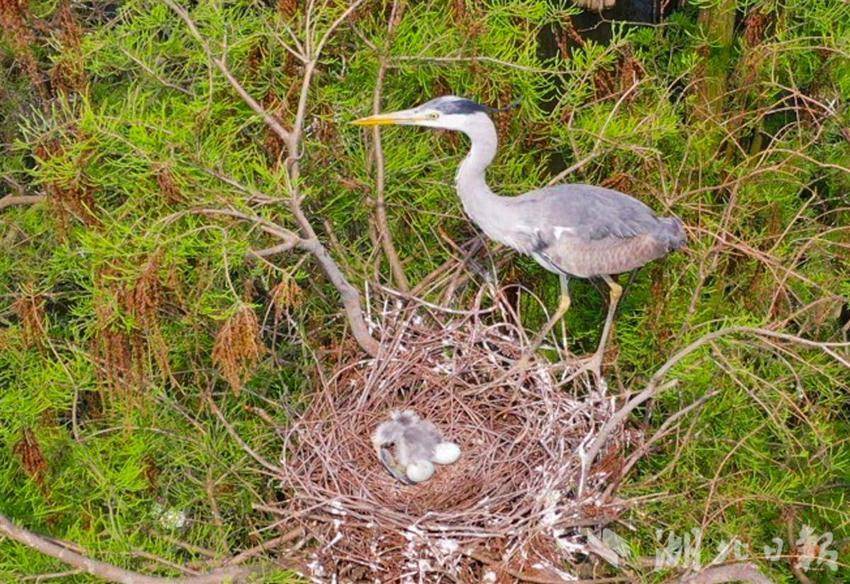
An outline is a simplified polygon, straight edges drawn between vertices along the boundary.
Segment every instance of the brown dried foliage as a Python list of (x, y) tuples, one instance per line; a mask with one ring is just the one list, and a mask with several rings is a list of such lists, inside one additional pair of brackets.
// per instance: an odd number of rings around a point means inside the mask
[(186, 199), (177, 184), (173, 173), (167, 165), (163, 164), (154, 166), (155, 179), (160, 192), (169, 204), (177, 204), (184, 203)]
[[(627, 91), (645, 76), (646, 72), (641, 62), (629, 52), (626, 52), (619, 61), (618, 66), (618, 76), (620, 80), (620, 91), (623, 92)], [(632, 101), (636, 94), (632, 93), (627, 99), (627, 101)]]
[[(45, 188), (51, 206), (57, 211), (56, 215), (59, 222), (60, 230), (67, 231), (68, 224), (71, 217), (75, 217), (86, 225), (92, 227), (100, 227), (102, 223), (96, 212), (96, 206), (93, 187), (86, 183), (82, 173), (68, 184), (52, 182), (46, 183)], [(65, 156), (65, 148), (58, 139), (51, 139), (37, 145), (34, 150), (35, 157), (46, 162), (55, 157)], [(80, 168), (84, 168), (86, 164), (87, 154), (82, 152), (74, 163)], [(80, 140), (85, 139), (85, 134), (71, 127), (71, 132), (75, 139)]]
[(143, 268), (141, 273), (132, 286), (127, 289), (122, 296), (121, 300), (125, 310), (139, 320), (143, 328), (150, 328), (156, 325), (157, 319), (157, 314), (163, 302), (164, 288), (159, 276), (163, 251), (159, 250), (149, 257)]
[(292, 277), (286, 276), (271, 289), (271, 298), (274, 309), (274, 314), (276, 322), (280, 320), (285, 310), (299, 307), (303, 302), (303, 290)]
[(45, 478), (47, 470), (47, 463), (42, 451), (41, 447), (31, 429), (24, 428), (21, 439), (14, 445), (13, 450), (15, 454), (19, 457), (22, 467), (29, 478), (33, 480), (43, 489), (45, 485)]
[[(95, 305), (96, 327), (91, 343), (91, 352), (96, 363), (98, 379), (115, 394), (134, 400), (140, 396), (140, 390), (146, 383), (147, 344), (140, 330), (128, 330), (126, 325), (120, 321), (115, 305), (110, 303)], [(150, 315), (150, 292), (144, 292), (149, 286), (144, 284), (139, 291), (138, 298), (134, 298), (132, 291), (135, 287), (125, 290), (115, 286), (120, 277), (119, 271), (111, 266), (98, 271), (95, 278), (95, 283), (97, 287), (113, 297), (120, 308), (131, 313), (130, 303), (139, 321), (143, 319), (138, 309)]]
[(288, 18), (293, 16), (298, 8), (298, 0), (277, 0), (277, 11), (283, 16)]
[(97, 365), (97, 373), (99, 380), (110, 388), (114, 393), (132, 398), (138, 394), (137, 390), (143, 386), (145, 378), (144, 369), (144, 344), (139, 335), (127, 332), (114, 323), (115, 317), (111, 308), (107, 306), (97, 306), (96, 311), (98, 326), (92, 341), (92, 352)]
[(50, 72), (51, 83), (55, 93), (69, 94), (73, 93), (82, 94), (86, 92), (88, 80), (85, 72), (82, 45), (83, 30), (78, 21), (68, 0), (64, 0), (60, 5), (55, 17), (58, 24), (58, 37), (62, 50), (60, 58)]
[(746, 46), (754, 47), (760, 44), (764, 40), (767, 29), (771, 21), (770, 15), (762, 12), (758, 7), (750, 11), (744, 21), (744, 31), (743, 35)]
[(608, 177), (602, 181), (601, 186), (627, 193), (631, 192), (632, 184), (632, 177), (628, 174), (622, 172)]
[[(566, 559), (557, 540), (575, 538), (577, 524), (605, 524), (620, 512), (619, 504), (602, 496), (611, 474), (622, 468), (622, 448), (633, 439), (621, 430), (612, 434), (598, 464), (583, 474), (579, 450), (612, 413), (612, 401), (591, 388), (582, 375), (569, 386), (559, 382), (557, 367), (535, 356), (527, 368), (511, 370), (527, 349), (524, 335), (500, 313), (483, 321), (482, 313), (441, 318), (430, 308), (416, 306), (383, 315), (380, 331), (382, 354), (365, 362), (360, 354), (343, 364), (311, 398), (305, 413), (287, 429), (280, 477), (287, 496), (287, 528), (302, 527), (318, 542), (304, 562), (342, 579), (393, 581), (422, 562), (460, 582), (482, 581), (484, 570), (521, 572), (530, 577), (543, 577)], [(412, 409), (438, 426), (446, 438), (461, 444), (462, 456), (456, 464), (439, 467), (434, 478), (413, 486), (401, 485), (383, 469), (371, 444), (371, 434), (393, 409)]]
[[(285, 157), (286, 151), (286, 145), (280, 136), (269, 127), (265, 132), (265, 136), (263, 144), (265, 150), (273, 167), (277, 168)], [(282, 111), (286, 108), (286, 104), (277, 95), (274, 90), (270, 89), (263, 98), (262, 103), (264, 109), (273, 115), (279, 118)]]
[(580, 47), (584, 45), (584, 40), (578, 32), (571, 18), (568, 15), (553, 31), (556, 43), (558, 47), (561, 58), (565, 59), (569, 59), (573, 47)]
[[(627, 91), (642, 78), (645, 76), (645, 70), (642, 64), (631, 53), (627, 52), (620, 56), (613, 69), (602, 68), (598, 69), (593, 78), (596, 99), (607, 99)], [(633, 101), (637, 94), (631, 93), (625, 101)]]
[(244, 383), (253, 371), (265, 351), (260, 338), (260, 326), (254, 310), (249, 305), (244, 305), (230, 318), (223, 325), (216, 336), (212, 356), (213, 362), (234, 392), (238, 395)]
[(0, 24), (2, 31), (20, 64), (33, 86), (38, 90), (42, 97), (46, 97), (44, 83), (35, 57), (32, 48), (35, 41), (35, 37), (27, 22), (31, 19), (28, 0), (0, 0)]
[(25, 290), (21, 294), (14, 302), (12, 308), (20, 320), (22, 327), (22, 336), (25, 346), (30, 347), (42, 346), (46, 336), (45, 315), (45, 297), (42, 295), (30, 290)]

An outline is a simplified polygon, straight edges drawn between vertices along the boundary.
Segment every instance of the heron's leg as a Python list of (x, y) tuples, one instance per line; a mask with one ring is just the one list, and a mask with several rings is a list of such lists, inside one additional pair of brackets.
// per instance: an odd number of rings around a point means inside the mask
[(562, 274), (559, 275), (561, 288), (560, 300), (557, 308), (548, 321), (535, 337), (531, 344), (530, 352), (534, 352), (540, 345), (551, 330), (565, 315), (571, 304), (571, 299), (569, 293), (569, 278)]
[(601, 337), (596, 351), (589, 361), (588, 366), (593, 370), (597, 377), (601, 377), (601, 367), (603, 355), (613, 322), (619, 301), (622, 295), (623, 289), (612, 277), (606, 275), (602, 277), (609, 288), (609, 296), (610, 300), (607, 314)]

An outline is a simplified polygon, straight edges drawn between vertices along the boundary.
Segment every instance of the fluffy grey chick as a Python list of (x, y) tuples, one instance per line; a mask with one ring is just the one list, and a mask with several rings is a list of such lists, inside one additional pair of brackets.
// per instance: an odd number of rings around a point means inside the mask
[(431, 422), (421, 419), (413, 410), (400, 411), (393, 411), (390, 415), (390, 420), (379, 425), (372, 436), (373, 445), (380, 459), (392, 476), (406, 484), (418, 483), (428, 479), (435, 473), (433, 463), (442, 464), (450, 464), (459, 459), (460, 449), (456, 443), (444, 441), (438, 429)]

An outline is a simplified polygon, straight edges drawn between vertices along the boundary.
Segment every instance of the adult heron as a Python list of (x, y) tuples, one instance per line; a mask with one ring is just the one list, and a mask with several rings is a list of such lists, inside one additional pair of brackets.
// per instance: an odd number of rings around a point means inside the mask
[(569, 278), (601, 279), (608, 285), (610, 298), (607, 315), (598, 347), (586, 364), (598, 377), (601, 373), (602, 357), (623, 288), (611, 276), (636, 269), (681, 247), (686, 240), (682, 222), (676, 217), (658, 217), (646, 204), (618, 191), (585, 184), (564, 184), (542, 188), (517, 196), (499, 196), (492, 191), (485, 180), (485, 172), (497, 152), (497, 131), (488, 114), (494, 109), (457, 96), (442, 96), (410, 109), (370, 116), (352, 122), (360, 126), (391, 125), (408, 125), (461, 131), (472, 141), (469, 153), (458, 168), (455, 181), (464, 210), (474, 223), (490, 238), (535, 259), (543, 267), (560, 276), (561, 296), (558, 308), (531, 344), (535, 348), (568, 310), (571, 302), (568, 286)]

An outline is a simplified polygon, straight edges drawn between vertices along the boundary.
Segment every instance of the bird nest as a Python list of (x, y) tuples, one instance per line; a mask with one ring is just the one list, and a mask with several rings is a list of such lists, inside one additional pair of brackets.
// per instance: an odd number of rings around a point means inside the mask
[[(282, 482), (289, 518), (284, 528), (302, 527), (314, 542), (302, 556), (303, 572), (317, 581), (416, 581), (511, 581), (517, 578), (567, 578), (565, 560), (575, 560), (585, 549), (587, 527), (604, 525), (620, 511), (617, 503), (603, 496), (630, 435), (624, 429), (610, 435), (596, 465), (587, 468), (583, 454), (613, 410), (613, 400), (592, 384), (588, 376), (535, 356), (523, 368), (516, 367), (528, 344), (525, 333), (496, 308), (488, 312), (439, 312), (432, 305), (388, 303), (376, 328), (382, 339), (379, 356), (341, 365), (311, 398), (306, 408), (285, 433)], [(463, 453), (458, 463), (439, 467), (434, 477), (422, 484), (404, 485), (392, 478), (379, 461), (370, 440), (373, 431), (393, 410), (410, 409), (437, 425), (445, 439), (459, 443)]]

